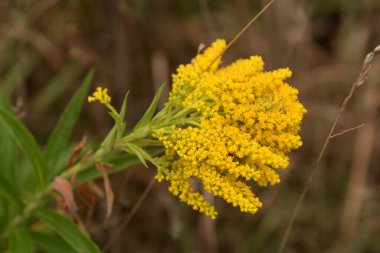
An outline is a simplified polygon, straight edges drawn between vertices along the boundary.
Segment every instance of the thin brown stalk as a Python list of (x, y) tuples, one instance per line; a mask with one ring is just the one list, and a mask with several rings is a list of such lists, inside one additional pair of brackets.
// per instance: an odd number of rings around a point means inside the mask
[[(360, 231), (365, 228), (366, 231), (370, 231), (369, 224), (363, 223), (362, 220), (363, 207), (367, 198), (367, 192), (374, 192), (367, 188), (367, 179), (373, 154), (376, 137), (376, 125), (374, 119), (378, 110), (380, 105), (376, 91), (377, 88), (372, 85), (364, 92), (360, 105), (360, 110), (363, 118), (364, 116), (368, 122), (365, 127), (357, 131), (352, 157), (350, 170), (348, 174), (345, 197), (342, 208), (340, 226), (340, 234), (335, 243), (328, 252), (331, 253), (343, 253), (352, 251), (358, 236), (363, 238), (363, 239), (370, 235), (371, 232), (359, 235)], [(373, 80), (373, 82), (380, 81), (378, 80)]]
[(276, 1), (274, 0), (272, 0), (266, 4), (260, 11), (260, 12), (249, 21), (235, 36), (228, 44), (220, 54), (216, 56), (206, 69), (209, 69), (229, 48), (241, 37), (256, 20)]
[[(350, 252), (353, 246), (353, 242), (355, 242), (356, 237), (360, 223), (360, 216), (361, 218), (363, 204), (366, 198), (364, 193), (366, 189), (366, 184), (374, 142), (376, 132), (376, 128), (373, 122), (369, 122), (367, 126), (357, 132), (352, 161), (347, 182), (347, 188), (341, 216), (340, 235), (337, 241), (332, 249), (331, 253), (343, 253)], [(372, 112), (371, 107), (367, 111)]]
[(116, 242), (120, 235), (125, 229), (131, 220), (134, 215), (135, 215), (142, 203), (145, 199), (152, 188), (155, 182), (155, 178), (153, 177), (138, 200), (137, 201), (130, 212), (129, 212), (125, 218), (123, 223), (118, 227), (104, 247), (102, 251), (105, 252), (109, 251), (112, 246)]
[(352, 131), (356, 130), (366, 125), (367, 124), (361, 124), (361, 125), (351, 128), (345, 130), (331, 136), (330, 135), (330, 139), (337, 137), (346, 133)]
[(366, 56), (360, 72), (357, 78), (353, 83), (349, 92), (342, 104), (339, 112), (325, 140), (321, 150), (308, 178), (306, 183), (296, 204), (296, 205), (283, 236), (279, 247), (278, 252), (279, 253), (283, 252), (294, 223), (296, 217), (298, 213), (300, 207), (311, 184), (312, 179), (318, 170), (320, 162), (333, 135), (337, 124), (344, 112), (348, 103), (352, 97), (355, 90), (365, 82), (367, 78), (367, 74), (371, 67), (371, 63), (375, 55), (375, 54), (379, 52), (379, 45), (375, 49)]

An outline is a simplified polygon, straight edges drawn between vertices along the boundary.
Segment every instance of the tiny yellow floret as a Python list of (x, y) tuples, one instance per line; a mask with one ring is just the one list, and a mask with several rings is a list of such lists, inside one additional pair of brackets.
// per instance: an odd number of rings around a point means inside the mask
[(88, 96), (88, 102), (93, 102), (98, 101), (103, 104), (108, 105), (110, 105), (111, 99), (111, 98), (108, 94), (108, 90), (107, 88), (97, 87), (95, 92), (90, 96)]

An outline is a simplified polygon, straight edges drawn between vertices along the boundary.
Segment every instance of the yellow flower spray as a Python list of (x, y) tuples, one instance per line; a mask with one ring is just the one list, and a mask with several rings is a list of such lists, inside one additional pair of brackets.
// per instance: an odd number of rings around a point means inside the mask
[[(288, 68), (271, 71), (264, 71), (264, 64), (261, 57), (255, 56), (248, 59), (241, 59), (225, 67), (219, 67), (220, 59), (214, 62), (226, 46), (225, 40), (216, 40), (205, 52), (195, 57), (190, 64), (179, 66), (173, 77), (172, 89), (169, 100), (161, 111), (148, 122), (134, 129), (130, 134), (115, 141), (115, 148), (135, 153), (143, 159), (148, 160), (158, 167), (157, 181), (167, 180), (170, 184), (169, 189), (171, 193), (197, 210), (213, 218), (217, 215), (213, 205), (207, 202), (200, 190), (194, 183), (194, 179), (199, 180), (204, 190), (214, 195), (219, 196), (234, 206), (239, 207), (242, 212), (255, 213), (263, 205), (246, 182), (252, 180), (261, 186), (273, 185), (279, 183), (280, 179), (276, 170), (286, 168), (289, 163), (288, 152), (303, 145), (298, 134), (305, 109), (298, 101), (298, 91), (283, 81), (292, 75)], [(165, 154), (158, 157), (149, 157), (142, 147), (141, 143), (151, 143), (157, 145), (157, 141), (165, 150)], [(105, 91), (99, 88), (88, 100), (97, 100), (107, 105), (111, 101)]]
[(103, 104), (108, 105), (110, 105), (111, 99), (111, 98), (108, 94), (108, 90), (107, 88), (103, 89), (100, 87), (98, 87), (94, 93), (90, 96), (88, 98), (88, 102), (91, 102), (98, 101)]

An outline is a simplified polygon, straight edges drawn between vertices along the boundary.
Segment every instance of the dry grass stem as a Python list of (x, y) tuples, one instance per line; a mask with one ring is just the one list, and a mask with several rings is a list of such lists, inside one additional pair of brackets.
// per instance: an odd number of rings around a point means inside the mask
[(341, 216), (340, 231), (340, 236), (330, 252), (337, 252), (341, 253), (350, 251), (358, 233), (362, 215), (362, 208), (367, 196), (366, 191), (367, 176), (370, 169), (371, 156), (374, 149), (376, 134), (376, 125), (373, 119), (379, 107), (378, 98), (376, 94), (376, 89), (371, 85), (366, 91), (364, 95), (361, 110), (365, 115), (369, 121), (367, 125), (356, 133), (356, 137), (352, 161), (347, 183), (347, 188)]
[(269, 7), (276, 1), (274, 0), (272, 0), (266, 4), (260, 11), (260, 12), (249, 21), (235, 36), (222, 51), (210, 64), (207, 68), (208, 69), (215, 63), (217, 59), (218, 59), (235, 43), (248, 29)]
[(126, 216), (123, 223), (118, 227), (110, 239), (103, 248), (102, 251), (104, 252), (108, 252), (112, 246), (116, 242), (120, 235), (125, 229), (143, 202), (152, 188), (155, 182), (155, 178), (153, 177), (150, 181), (149, 183), (140, 197), (135, 204), (132, 209)]
[(340, 236), (335, 246), (331, 252), (342, 253), (349, 251), (354, 241), (358, 226), (360, 222), (360, 216), (365, 196), (363, 193), (365, 190), (366, 180), (370, 162), (371, 155), (373, 148), (376, 131), (376, 128), (373, 123), (369, 123), (366, 127), (357, 132), (356, 141), (354, 148), (353, 158), (347, 184), (347, 193), (345, 197), (344, 204), (341, 217)]
[(352, 131), (356, 130), (366, 125), (367, 124), (361, 124), (361, 125), (351, 128), (345, 130), (331, 136), (330, 135), (330, 139), (337, 137), (346, 133)]
[(320, 162), (333, 135), (337, 124), (342, 116), (345, 110), (348, 103), (353, 95), (355, 90), (364, 83), (367, 79), (367, 74), (371, 67), (371, 64), (374, 58), (375, 54), (379, 52), (379, 45), (375, 49), (366, 56), (360, 72), (357, 78), (353, 83), (349, 92), (342, 104), (339, 112), (326, 138), (313, 168), (312, 169), (295, 207), (284, 234), (281, 241), (278, 251), (278, 253), (283, 252), (294, 223), (296, 217), (298, 213), (300, 207), (311, 184), (312, 179), (318, 170)]

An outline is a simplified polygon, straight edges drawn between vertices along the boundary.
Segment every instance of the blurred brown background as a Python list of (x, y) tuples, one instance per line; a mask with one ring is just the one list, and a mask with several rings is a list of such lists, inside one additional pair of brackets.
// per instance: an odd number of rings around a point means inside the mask
[[(126, 91), (131, 90), (126, 123), (131, 127), (148, 106), (156, 88), (169, 78), (179, 64), (189, 62), (201, 43), (208, 45), (216, 38), (230, 39), (262, 8), (266, 1), (252, 0), (96, 0), (0, 0), (0, 91), (10, 98), (25, 122), (43, 145), (68, 100), (79, 86), (86, 71), (93, 66), (96, 70), (96, 85), (106, 85), (111, 91), (114, 105), (118, 106)], [(263, 189), (253, 186), (265, 206), (255, 215), (245, 214), (219, 200), (215, 200), (219, 215), (215, 222), (191, 210), (169, 194), (165, 184), (156, 184), (110, 252), (185, 252), (229, 253), (234, 252), (276, 252), (298, 197), (329, 129), (351, 85), (358, 73), (365, 55), (380, 43), (380, 0), (312, 0), (278, 0), (225, 55), (224, 64), (239, 58), (257, 54), (263, 56), (267, 70), (289, 66), (295, 74), (289, 82), (300, 90), (300, 99), (308, 110), (302, 126), (303, 148), (291, 153), (292, 165), (282, 173), (283, 181), (280, 185)], [(357, 90), (338, 126), (339, 131), (365, 123), (365, 127), (333, 139), (326, 153), (298, 215), (285, 252), (380, 252), (380, 153), (379, 118), (380, 96), (380, 59), (376, 59), (366, 84)], [(104, 203), (98, 202), (93, 216), (86, 224), (93, 238), (102, 246), (108, 241), (144, 190), (156, 170), (137, 167), (112, 176), (116, 200), (114, 212), (110, 220), (104, 222)], [(73, 138), (76, 142), (85, 132), (93, 139), (101, 139), (111, 127), (112, 122), (102, 106), (86, 104)]]

